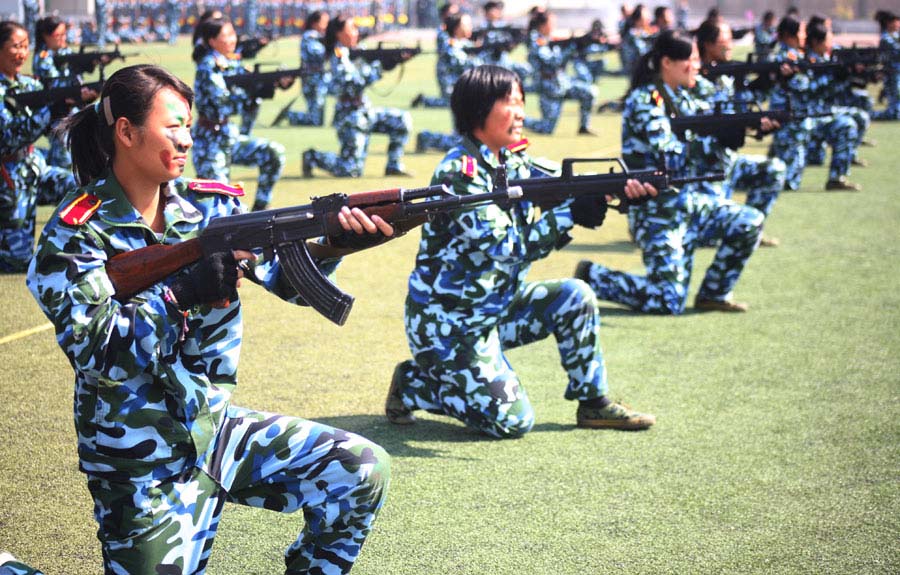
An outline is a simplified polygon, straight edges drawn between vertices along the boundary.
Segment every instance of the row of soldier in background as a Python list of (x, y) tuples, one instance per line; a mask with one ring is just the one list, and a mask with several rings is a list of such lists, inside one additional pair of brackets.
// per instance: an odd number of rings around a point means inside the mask
[[(68, 19), (69, 44), (90, 44), (160, 42), (174, 43), (179, 34), (190, 34), (198, 24), (201, 14), (209, 10), (219, 11), (231, 20), (239, 34), (272, 38), (302, 33), (308, 15), (316, 10), (353, 16), (361, 26), (376, 32), (407, 25), (409, 20), (403, 0), (321, 0), (307, 1), (279, 0), (275, 1), (251, 0), (236, 3), (220, 0), (187, 3), (174, 0), (131, 1), (127, 0), (95, 0), (94, 18)], [(40, 16), (38, 0), (23, 0), (24, 26), (30, 31)]]

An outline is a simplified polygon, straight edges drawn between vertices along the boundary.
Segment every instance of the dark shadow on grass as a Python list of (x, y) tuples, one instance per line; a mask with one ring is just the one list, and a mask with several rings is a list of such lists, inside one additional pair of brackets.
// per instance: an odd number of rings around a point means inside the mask
[[(388, 422), (383, 415), (349, 415), (319, 418), (314, 418), (317, 422), (358, 434), (378, 444), (393, 456), (456, 459), (471, 459), (456, 457), (447, 450), (425, 446), (422, 442), (461, 443), (482, 442), (515, 441), (497, 439), (467, 428), (448, 418), (446, 420), (420, 419), (413, 425), (403, 426), (394, 425)], [(566, 425), (555, 423), (537, 423), (529, 433), (569, 431), (575, 429), (575, 425)]]
[(639, 250), (637, 246), (629, 241), (622, 240), (599, 244), (588, 244), (584, 243), (570, 244), (563, 251), (584, 252), (602, 252), (625, 253), (637, 253)]

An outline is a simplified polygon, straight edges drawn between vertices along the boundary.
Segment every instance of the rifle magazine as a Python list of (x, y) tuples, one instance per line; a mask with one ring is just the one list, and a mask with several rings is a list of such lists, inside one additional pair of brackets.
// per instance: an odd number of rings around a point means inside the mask
[(308, 304), (322, 315), (337, 325), (344, 325), (354, 302), (354, 297), (341, 290), (327, 279), (321, 272), (310, 254), (304, 241), (299, 241), (281, 244), (276, 247), (276, 252), (281, 262), (283, 270), (291, 285)]

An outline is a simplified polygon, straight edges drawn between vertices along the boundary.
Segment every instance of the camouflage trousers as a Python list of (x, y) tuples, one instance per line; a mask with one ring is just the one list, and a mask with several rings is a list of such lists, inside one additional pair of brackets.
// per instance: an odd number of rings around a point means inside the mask
[(680, 314), (685, 310), (695, 248), (705, 245), (718, 245), (714, 260), (707, 271), (697, 296), (701, 299), (722, 301), (728, 299), (744, 267), (759, 243), (764, 215), (754, 207), (742, 206), (720, 196), (684, 191), (667, 190), (657, 200), (629, 209), (629, 223), (632, 234), (642, 251), (647, 275), (639, 275), (611, 270), (595, 263), (588, 270), (587, 280), (599, 299), (620, 303), (638, 311), (663, 314)]
[(337, 177), (360, 177), (363, 172), (371, 134), (386, 134), (389, 139), (386, 169), (402, 170), (403, 148), (407, 141), (412, 128), (412, 121), (409, 113), (395, 108), (361, 108), (336, 119), (336, 126), (341, 149), (339, 154), (311, 150), (311, 166), (326, 170)]
[(9, 560), (0, 565), (0, 575), (44, 575), (42, 572), (23, 563), (17, 560)]
[[(828, 144), (834, 145), (834, 138), (829, 138), (826, 130), (827, 124), (817, 125), (811, 132), (806, 154), (808, 165), (820, 165), (824, 164), (826, 153), (826, 148)], [(857, 127), (857, 136), (852, 146), (852, 154), (851, 161), (855, 159), (860, 145), (871, 123), (871, 115), (862, 108), (847, 106), (833, 107), (834, 115), (847, 115), (854, 121)]]
[(456, 330), (423, 309), (416, 313), (408, 308), (406, 320), (407, 336), (413, 359), (400, 364), (397, 369), (401, 397), (407, 407), (448, 415), (483, 433), (500, 438), (521, 436), (530, 430), (534, 422), (534, 414), (525, 389), (504, 354), (505, 350), (512, 349), (553, 335), (556, 339), (562, 365), (569, 376), (564, 398), (571, 400), (589, 399), (605, 395), (607, 391), (606, 371), (599, 339), (600, 320), (595, 296), (583, 281), (572, 279), (528, 282), (513, 300), (505, 316), (496, 327), (472, 331)]
[(592, 84), (606, 72), (605, 61), (601, 59), (590, 60), (578, 58), (572, 60), (572, 65), (575, 78), (580, 81)]
[(451, 76), (446, 71), (439, 68), (437, 71), (437, 79), (439, 90), (439, 96), (431, 96), (421, 95), (420, 105), (427, 108), (444, 107), (449, 107), (454, 85), (459, 76)]
[(591, 84), (575, 80), (571, 86), (560, 94), (558, 91), (541, 88), (540, 99), (541, 119), (527, 118), (523, 122), (526, 128), (538, 133), (550, 134), (554, 131), (560, 117), (562, 106), (565, 100), (577, 100), (580, 104), (579, 128), (588, 128), (590, 124), (590, 119), (598, 94), (597, 88)]
[(734, 190), (747, 190), (746, 205), (756, 208), (766, 216), (770, 213), (779, 194), (784, 186), (786, 174), (786, 165), (780, 158), (769, 158), (759, 155), (749, 155), (739, 154), (736, 158), (723, 185), (726, 198), (730, 198)]
[(0, 273), (18, 273), (26, 270), (33, 254), (36, 209), (36, 205), (56, 205), (66, 193), (76, 186), (72, 172), (56, 167), (47, 166), (41, 152), (34, 151), (21, 161), (4, 163), (3, 167), (9, 179), (4, 178), (0, 179)]
[(421, 152), (432, 150), (447, 151), (456, 146), (462, 144), (462, 137), (457, 134), (446, 134), (427, 130), (423, 130), (417, 134), (416, 143), (416, 151)]
[(769, 157), (780, 158), (785, 162), (787, 169), (785, 181), (786, 187), (792, 190), (798, 190), (801, 184), (802, 174), (807, 162), (806, 153), (813, 131), (822, 130), (827, 141), (833, 150), (828, 179), (837, 180), (849, 173), (850, 164), (854, 156), (858, 131), (856, 124), (850, 116), (827, 116), (818, 118), (806, 118), (798, 122), (790, 122), (775, 133), (768, 153)]
[(262, 102), (258, 97), (252, 104), (244, 108), (241, 113), (241, 122), (239, 130), (240, 134), (244, 136), (249, 136), (257, 120)]
[(218, 131), (196, 127), (194, 135), (193, 160), (198, 177), (226, 182), (230, 180), (230, 165), (259, 166), (258, 184), (253, 209), (264, 209), (270, 202), (274, 186), (280, 177), (285, 163), (285, 149), (281, 144), (261, 138), (239, 135), (235, 126), (227, 124)]
[[(45, 155), (45, 160), (48, 165), (60, 168), (66, 170), (72, 170), (71, 156), (66, 146), (64, 138), (56, 135), (52, 131), (47, 135), (49, 143), (49, 148)], [(58, 122), (51, 127), (54, 129), (58, 126)]]
[(892, 72), (887, 75), (884, 82), (884, 95), (887, 101), (886, 109), (872, 113), (872, 119), (877, 120), (895, 120), (900, 119), (900, 73)]
[(304, 79), (302, 86), (302, 92), (307, 103), (307, 112), (295, 111), (290, 111), (287, 116), (290, 125), (295, 126), (323, 126), (327, 91), (327, 86), (322, 82), (318, 82)]
[(229, 502), (287, 513), (303, 509), (305, 524), (297, 540), (284, 551), (286, 573), (330, 575), (350, 572), (386, 494), (390, 473), (389, 457), (383, 449), (360, 436), (306, 420), (230, 407), (209, 451), (196, 466), (189, 466), (178, 476), (141, 483), (114, 482), (92, 476), (88, 478), (106, 573), (119, 575), (200, 574), (205, 570), (225, 503)]

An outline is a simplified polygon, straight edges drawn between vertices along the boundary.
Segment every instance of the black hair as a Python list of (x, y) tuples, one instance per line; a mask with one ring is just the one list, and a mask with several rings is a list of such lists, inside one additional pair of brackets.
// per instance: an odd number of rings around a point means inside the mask
[(496, 0), (490, 0), (483, 4), (482, 8), (485, 13), (492, 10), (497, 9), (504, 9), (504, 2)]
[(0, 47), (2, 47), (11, 37), (15, 30), (22, 30), (27, 34), (28, 32), (26, 28), (18, 22), (10, 20), (3, 21), (0, 21)]
[(483, 127), (496, 101), (506, 98), (512, 92), (513, 86), (517, 85), (522, 93), (524, 103), (524, 92), (522, 88), (522, 81), (516, 73), (508, 69), (493, 65), (482, 65), (471, 69), (463, 73), (456, 82), (451, 96), (450, 105), (456, 131), (461, 135), (471, 135), (474, 130)]
[(670, 9), (669, 7), (664, 5), (659, 5), (654, 10), (654, 20), (658, 20), (662, 19), (665, 15), (666, 11)]
[[(80, 186), (102, 175), (115, 156), (115, 120), (122, 117), (127, 118), (131, 124), (138, 127), (143, 126), (152, 107), (152, 103), (157, 93), (166, 88), (172, 89), (186, 100), (190, 108), (193, 102), (193, 91), (187, 84), (161, 67), (148, 63), (121, 68), (106, 80), (97, 104), (87, 106), (74, 115), (64, 119), (57, 131), (66, 134), (66, 140), (72, 159), (73, 172)], [(110, 123), (107, 118), (107, 109), (114, 122)]]
[(224, 14), (219, 9), (207, 9), (200, 15), (198, 19), (192, 35), (192, 46), (196, 46), (198, 42), (199, 36), (198, 32), (201, 24), (208, 20), (215, 18), (223, 18)]
[(199, 63), (210, 51), (209, 40), (216, 38), (230, 21), (226, 18), (209, 18), (199, 22), (194, 32), (194, 46), (192, 55), (192, 59), (195, 63)]
[(630, 90), (653, 82), (660, 72), (662, 58), (667, 57), (673, 60), (689, 60), (693, 51), (693, 43), (691, 39), (675, 31), (667, 30), (659, 34), (650, 51), (642, 56), (636, 65), (632, 75)]
[(643, 12), (645, 8), (644, 4), (638, 3), (633, 9), (629, 15), (627, 21), (627, 28), (629, 29), (634, 27)]
[(716, 43), (719, 38), (721, 30), (721, 24), (716, 21), (710, 20), (706, 20), (696, 29), (695, 36), (700, 56), (702, 59), (705, 54), (705, 45), (709, 43)]
[(457, 5), (453, 2), (448, 2), (444, 4), (439, 8), (439, 16), (441, 20), (444, 20), (450, 12), (453, 7)]
[(763, 15), (762, 17), (762, 21), (765, 22), (769, 21), (773, 21), (775, 17), (775, 13), (771, 10), (767, 10)]
[(786, 16), (782, 18), (777, 27), (777, 36), (779, 40), (783, 40), (785, 38), (789, 38), (798, 37), (800, 29), (800, 22), (790, 16)]
[(58, 16), (52, 15), (39, 19), (35, 24), (35, 50), (38, 51), (45, 49), (46, 45), (44, 38), (44, 36), (52, 34), (59, 26), (66, 23)]
[(718, 8), (713, 7), (708, 10), (705, 20), (718, 20), (721, 16), (720, 12)]
[(536, 11), (532, 14), (528, 24), (528, 32), (536, 31), (539, 28), (548, 22), (549, 18), (550, 12), (546, 10), (541, 11)]
[(319, 23), (323, 17), (327, 15), (327, 13), (321, 10), (315, 10), (307, 15), (304, 25), (304, 30), (308, 31), (313, 29), (313, 27)]
[(887, 29), (893, 21), (900, 19), (900, 15), (898, 15), (888, 10), (880, 10), (875, 13), (874, 18), (879, 24), (882, 32), (886, 31)]
[(464, 15), (463, 13), (458, 13), (449, 16), (444, 20), (444, 24), (445, 30), (449, 37), (453, 38), (457, 29), (458, 29), (462, 22)]
[(827, 38), (828, 30), (824, 18), (812, 16), (806, 26), (806, 46), (808, 50), (815, 44), (823, 43)]
[(799, 17), (800, 11), (798, 7), (794, 5), (789, 5), (786, 12), (786, 15), (792, 17)]
[(351, 21), (349, 17), (343, 14), (332, 17), (327, 26), (323, 42), (328, 52), (333, 51), (337, 43), (337, 34), (341, 32), (347, 24)]

